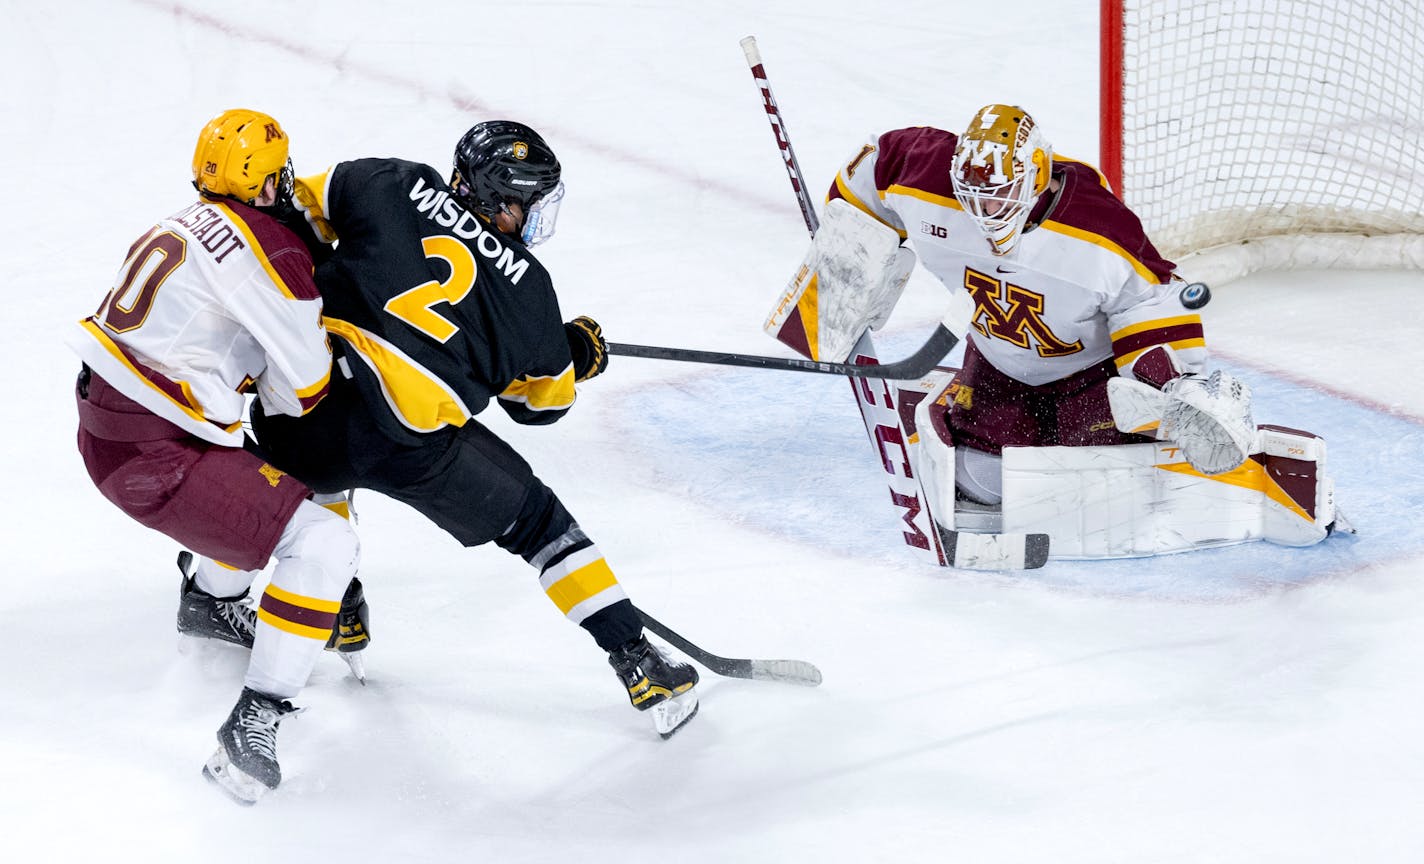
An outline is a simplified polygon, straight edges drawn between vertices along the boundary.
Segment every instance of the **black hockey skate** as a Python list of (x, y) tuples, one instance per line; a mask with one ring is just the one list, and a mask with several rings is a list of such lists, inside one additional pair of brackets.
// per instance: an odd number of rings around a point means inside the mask
[(236, 704), (216, 735), (220, 745), (203, 769), (203, 774), (241, 804), (252, 805), (264, 794), (280, 785), (281, 773), (276, 752), (276, 737), (278, 726), (282, 720), (305, 709), (294, 708), (289, 702), (278, 700), (245, 687)]
[(645, 636), (640, 637), (609, 653), (609, 661), (626, 688), (632, 705), (640, 711), (651, 710), (655, 729), (666, 740), (697, 713), (698, 703), (695, 687), (699, 679), (697, 671), (689, 664), (673, 660), (649, 642)]
[(363, 587), (358, 578), (353, 577), (343, 597), (336, 624), (325, 647), (327, 651), (336, 652), (348, 665), (359, 681), (365, 685), (364, 663), (359, 652), (363, 652), (370, 643), (369, 620), (369, 609), (364, 597)]
[(177, 563), (183, 576), (180, 589), (180, 603), (177, 615), (177, 630), (181, 634), (198, 638), (215, 639), (251, 649), (254, 643), (256, 620), (256, 610), (247, 598), (247, 592), (233, 597), (216, 597), (198, 588), (193, 575), (193, 556), (189, 551), (179, 552)]

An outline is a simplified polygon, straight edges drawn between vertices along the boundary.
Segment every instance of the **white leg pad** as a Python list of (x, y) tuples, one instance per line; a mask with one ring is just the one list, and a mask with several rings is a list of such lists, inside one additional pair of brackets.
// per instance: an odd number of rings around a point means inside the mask
[(914, 433), (910, 439), (914, 468), (931, 514), (943, 514), (943, 518), (949, 520), (945, 527), (953, 528), (956, 481), (956, 459), (946, 424), (945, 409), (949, 398), (948, 389), (954, 377), (953, 373), (936, 372), (920, 383), (929, 394), (914, 407)]
[(1235, 470), (1208, 477), (1189, 466), (1176, 446), (1168, 442), (1094, 447), (1005, 448), (1003, 463), (1004, 496), (1002, 514), (1004, 532), (1044, 532), (1052, 538), (1052, 558), (1104, 558), (1135, 557), (1229, 545), (1264, 539), (1285, 545), (1306, 546), (1323, 539), (1334, 518), (1333, 484), (1324, 472), (1324, 442), (1313, 434), (1273, 427), (1261, 427), (1262, 450)]
[(1268, 478), (1264, 529), (1264, 539), (1284, 545), (1307, 546), (1323, 540), (1337, 519), (1333, 479), (1326, 473), (1326, 445), (1324, 440), (1310, 433), (1271, 425), (1257, 426), (1260, 452), (1255, 458), (1261, 459)]
[(998, 512), (987, 507), (977, 520), (962, 520), (956, 510), (957, 454), (946, 426), (945, 409), (950, 398), (948, 389), (953, 377), (952, 373), (937, 373), (921, 383), (928, 397), (916, 404), (910, 450), (921, 489), (936, 532), (942, 565), (964, 569), (998, 571), (1042, 567), (1049, 555), (1049, 538), (1036, 533), (1000, 533)]

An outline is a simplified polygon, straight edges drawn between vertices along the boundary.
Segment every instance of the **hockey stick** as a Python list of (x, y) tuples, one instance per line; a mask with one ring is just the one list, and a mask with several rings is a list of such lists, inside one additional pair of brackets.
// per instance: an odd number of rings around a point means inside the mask
[(789, 135), (778, 105), (774, 99), (754, 36), (748, 36), (739, 41), (756, 84), (762, 95), (764, 107), (793, 189), (809, 232), (814, 237), (819, 227), (819, 222), (807, 191), (803, 175), (789, 140)]
[[(941, 323), (921, 348), (903, 360), (882, 365), (823, 362), (800, 358), (794, 359), (615, 343), (607, 343), (608, 354), (659, 359), (829, 374), (855, 378), (874, 378), (888, 380), (918, 379), (930, 373), (958, 342), (959, 338)], [(778, 106), (770, 88), (754, 37), (748, 35), (740, 43), (763, 99), (764, 107), (808, 231), (814, 236), (820, 225)]]
[[(1041, 568), (1048, 558), (1050, 537), (1041, 533), (995, 534), (957, 531), (942, 524), (919, 499), (920, 480), (892, 473), (882, 451), (882, 459), (890, 476), (891, 497), (898, 507), (908, 507), (902, 518), (911, 530), (905, 533), (907, 543), (913, 547), (923, 549), (936, 557), (940, 565), (979, 570), (1014, 570)], [(762, 97), (762, 102), (808, 230), (813, 238), (818, 230), (818, 222), (780, 110), (773, 96), (755, 37), (749, 35), (740, 41), (750, 70)], [(881, 415), (885, 427), (906, 437), (905, 418), (899, 410), (899, 396), (892, 396), (888, 386), (882, 396), (883, 406), (869, 399), (851, 383), (871, 442), (883, 448), (880, 427), (872, 416)], [(879, 371), (878, 377), (887, 380), (903, 380), (920, 376), (887, 373), (887, 367), (868, 366)], [(935, 543), (915, 521), (927, 514)], [(868, 332), (861, 338), (873, 357), (873, 346)], [(959, 340), (951, 334), (950, 348)], [(935, 336), (947, 327), (941, 322)]]
[(798, 660), (772, 660), (727, 658), (718, 656), (701, 649), (639, 609), (638, 613), (642, 619), (645, 627), (714, 673), (726, 677), (774, 681), (805, 686), (818, 686), (822, 680), (820, 670), (809, 662)]
[(930, 373), (958, 342), (958, 337), (941, 322), (921, 348), (902, 360), (882, 365), (826, 362), (802, 358), (783, 358), (608, 342), (607, 347), (608, 354), (617, 355), (802, 372), (819, 373), (856, 378), (873, 378), (891, 380), (919, 379)]

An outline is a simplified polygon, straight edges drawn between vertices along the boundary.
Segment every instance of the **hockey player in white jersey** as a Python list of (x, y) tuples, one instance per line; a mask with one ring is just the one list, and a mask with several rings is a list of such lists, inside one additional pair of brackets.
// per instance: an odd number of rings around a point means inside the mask
[[(921, 402), (898, 406), (920, 484), (941, 528), (954, 528), (954, 509), (1003, 510), (1004, 518), (981, 523), (1002, 530), (1053, 532), (1054, 553), (1078, 558), (1152, 553), (1263, 537), (1261, 502), (1274, 498), (1297, 518), (1282, 542), (1314, 542), (1324, 536), (1334, 513), (1323, 469), (1323, 442), (1308, 434), (1281, 429), (1272, 448), (1310, 465), (1310, 482), (1284, 493), (1271, 474), (1296, 476), (1302, 468), (1249, 460), (1263, 445), (1251, 416), (1249, 387), (1226, 372), (1208, 370), (1205, 336), (1199, 310), (1209, 296), (1201, 285), (1189, 285), (1157, 251), (1132, 212), (1088, 164), (1058, 157), (1034, 119), (1018, 106), (992, 104), (980, 108), (961, 135), (926, 126), (874, 134), (840, 169), (831, 187), (820, 232), (766, 328), (774, 336), (815, 359), (841, 361), (867, 330), (885, 323), (917, 258), (962, 301), (968, 316), (964, 360), (956, 374), (922, 382)], [(1160, 469), (1169, 464), (1196, 497), (1202, 484), (1231, 497), (1229, 487), (1252, 487), (1247, 516), (1206, 503), (1202, 534), (1180, 537), (1179, 526), (1132, 526), (1087, 540), (1057, 536), (1082, 517), (1083, 484), (1041, 487), (1006, 503), (1006, 483), (1018, 484), (1026, 472), (1092, 475), (1089, 485), (1109, 485), (1128, 499), (1142, 493), (1155, 505), (1183, 490), (1162, 490)], [(1104, 466), (1128, 452), (1142, 456), (1128, 481)], [(1215, 508), (1242, 524), (1223, 528), (1205, 513)], [(1156, 444), (1129, 452), (1123, 444)], [(1042, 519), (1045, 506), (1062, 520)]]
[[(359, 552), (357, 537), (342, 517), (309, 501), (309, 488), (266, 462), (244, 437), (241, 424), (249, 391), (271, 412), (300, 417), (320, 402), (329, 389), (332, 361), (309, 252), (274, 216), (272, 207), (289, 196), (292, 179), (287, 136), (272, 116), (240, 108), (215, 116), (199, 134), (192, 168), (198, 201), (159, 221), (133, 244), (98, 312), (80, 322), (69, 341), (84, 363), (77, 383), (80, 451), (93, 482), (104, 496), (135, 520), (235, 569), (214, 567), (184, 580), (178, 628), (252, 646), (243, 689), (218, 733), (219, 745), (203, 772), (242, 803), (251, 803), (281, 781), (276, 752), (276, 731), (333, 632), (344, 589), (353, 581)], [(277, 565), (256, 609), (239, 604), (253, 576), (275, 556)]]

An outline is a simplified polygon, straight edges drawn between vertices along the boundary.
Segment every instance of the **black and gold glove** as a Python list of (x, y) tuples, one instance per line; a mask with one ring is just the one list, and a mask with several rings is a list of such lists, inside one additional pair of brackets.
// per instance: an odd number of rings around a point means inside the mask
[(563, 325), (571, 353), (576, 382), (581, 383), (594, 377), (606, 370), (608, 363), (607, 346), (598, 323), (588, 316), (581, 316)]

